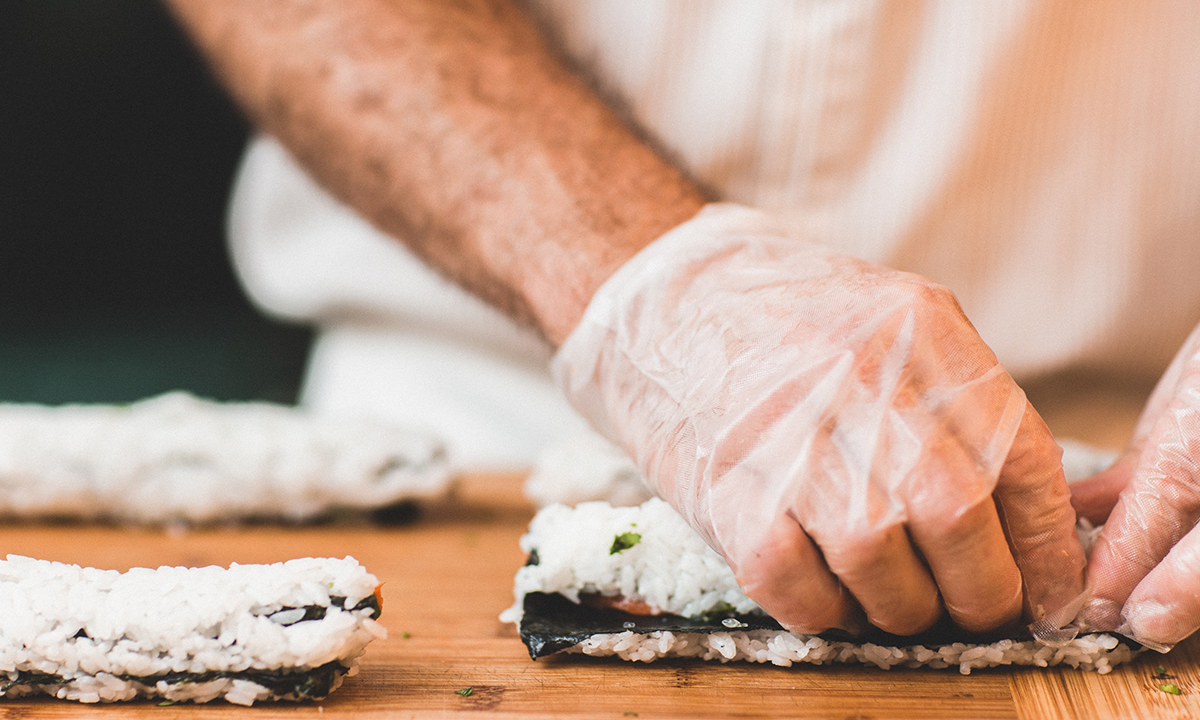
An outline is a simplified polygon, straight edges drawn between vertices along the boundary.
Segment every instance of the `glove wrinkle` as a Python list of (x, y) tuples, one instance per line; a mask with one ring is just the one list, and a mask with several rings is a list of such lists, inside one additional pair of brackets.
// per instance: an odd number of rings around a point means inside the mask
[[(731, 565), (751, 596), (773, 615), (794, 626), (849, 622), (847, 592), (882, 629), (913, 633), (938, 620), (945, 594), (958, 617), (985, 630), (1020, 610), (1020, 601), (989, 609), (988, 598), (1020, 598), (1022, 581), (992, 502), (1015, 440), (1033, 415), (1024, 394), (973, 330), (950, 291), (924, 278), (883, 268), (786, 236), (777, 223), (759, 212), (732, 205), (711, 205), (640, 252), (605, 283), (552, 362), (553, 373), (569, 399), (603, 433), (626, 448), (654, 486)], [(1074, 544), (1073, 515), (1049, 431), (1027, 449), (1025, 462), (1060, 507), (1049, 513), (1017, 512), (1010, 532)], [(795, 598), (797, 566), (818, 574), (812, 597)], [(1052, 574), (1036, 563), (1026, 563), (1044, 585)], [(971, 554), (962, 558), (946, 550), (960, 545)], [(1018, 538), (1012, 545), (1018, 553), (1029, 546)], [(970, 582), (976, 572), (987, 575), (983, 583)]]

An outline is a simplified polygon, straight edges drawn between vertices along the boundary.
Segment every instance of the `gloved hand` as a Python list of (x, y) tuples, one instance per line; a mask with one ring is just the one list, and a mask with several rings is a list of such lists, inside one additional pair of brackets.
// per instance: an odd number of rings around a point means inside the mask
[(1196, 328), (1157, 385), (1139, 421), (1130, 444), (1110, 469), (1077, 484), (1072, 490), (1080, 513), (1099, 523), (1107, 521), (1089, 560), (1087, 575), (1090, 596), (1077, 620), (1084, 629), (1117, 631), (1162, 652), (1200, 628), (1200, 531), (1193, 530), (1200, 515), (1200, 328)]
[(1024, 395), (976, 333), (949, 291), (923, 278), (873, 265), (788, 237), (768, 216), (736, 205), (714, 205), (651, 244), (616, 272), (592, 299), (582, 321), (560, 349), (551, 369), (573, 404), (602, 432), (626, 448), (654, 486), (730, 564), (747, 594), (784, 625), (800, 632), (861, 628), (863, 618), (892, 633), (913, 634), (933, 624), (945, 609), (967, 630), (989, 630), (1021, 615), (1023, 574), (1029, 613), (1053, 610), (1081, 592), (1083, 560), (1056, 443)]

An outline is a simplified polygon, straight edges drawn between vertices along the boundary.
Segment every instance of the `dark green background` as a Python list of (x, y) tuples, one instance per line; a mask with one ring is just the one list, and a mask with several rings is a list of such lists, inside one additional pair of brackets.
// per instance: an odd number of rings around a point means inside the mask
[(73, 402), (125, 402), (178, 387), (219, 399), (294, 400), (309, 338), (308, 330), (268, 321), (247, 304), (232, 273), (224, 246), (223, 223), (231, 178), (250, 130), (163, 8), (154, 0), (5, 0), (0, 3), (0, 401)]

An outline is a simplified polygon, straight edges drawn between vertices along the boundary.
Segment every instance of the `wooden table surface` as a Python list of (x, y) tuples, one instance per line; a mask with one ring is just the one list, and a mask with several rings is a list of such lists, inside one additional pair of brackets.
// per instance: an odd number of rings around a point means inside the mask
[[(730, 717), (870, 718), (1007, 718), (1200, 717), (1200, 643), (1188, 640), (1165, 657), (1152, 653), (1106, 676), (1067, 669), (992, 669), (963, 676), (954, 671), (799, 666), (789, 669), (743, 663), (726, 665), (667, 661), (639, 664), (574, 656), (530, 661), (513, 628), (498, 622), (497, 615), (512, 602), (511, 578), (524, 559), (517, 543), (533, 511), (521, 494), (519, 475), (464, 477), (455, 501), (428, 506), (418, 522), (407, 526), (335, 525), (300, 527), (249, 526), (177, 533), (92, 526), (11, 525), (0, 531), (0, 551), (121, 570), (138, 565), (272, 562), (300, 556), (355, 556), (385, 582), (383, 622), (390, 636), (370, 646), (358, 674), (322, 703), (262, 704), (247, 708), (219, 703), (160, 707), (151, 702), (98, 706), (43, 699), (0, 700), (0, 718), (99, 717), (209, 718), (237, 716), (438, 718), (442, 717), (719, 718)], [(1126, 438), (1136, 409), (1114, 413), (1111, 397), (1082, 404), (1046, 399), (1044, 412), (1053, 428), (1084, 418), (1108, 417), (1092, 430), (1073, 428), (1072, 435), (1112, 445)], [(1153, 670), (1162, 663), (1184, 691), (1180, 697), (1160, 692)], [(455, 692), (470, 687), (468, 697)]]

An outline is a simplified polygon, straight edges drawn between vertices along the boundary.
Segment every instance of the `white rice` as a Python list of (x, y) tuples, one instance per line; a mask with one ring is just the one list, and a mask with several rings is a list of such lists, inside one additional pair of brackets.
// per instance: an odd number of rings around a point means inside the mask
[(33, 405), (0, 405), (0, 515), (104, 518), (143, 523), (200, 522), (250, 517), (309, 518), (336, 507), (369, 508), (445, 493), (451, 477), (442, 444), (429, 436), (369, 420), (314, 416), (286, 406), (263, 403), (223, 403), (201, 400), (185, 393), (171, 393), (127, 406), (83, 405), (52, 407)]
[[(558, 593), (577, 603), (581, 592), (638, 599), (661, 612), (694, 618), (729, 605), (738, 613), (762, 612), (758, 606), (741, 591), (728, 564), (700, 538), (666, 502), (656, 498), (634, 507), (613, 507), (604, 502), (584, 502), (574, 508), (556, 504), (543, 509), (535, 517), (520, 544), (525, 553), (537, 552), (539, 564), (522, 567), (516, 574), (516, 603), (504, 617), (519, 619), (523, 597), (528, 592)], [(616, 534), (635, 531), (641, 538), (633, 547), (616, 554), (610, 552)]]
[[(15, 696), (36, 692), (83, 702), (109, 702), (143, 696), (202, 702), (219, 697), (240, 704), (291, 697), (240, 677), (215, 677), (202, 683), (161, 678), (170, 673), (240, 673), (248, 671), (307, 672), (335, 662), (338, 675), (352, 672), (368, 643), (387, 634), (370, 607), (354, 608), (374, 593), (379, 581), (352, 558), (306, 558), (270, 565), (233, 565), (229, 567), (134, 569), (124, 573), (11, 556), (0, 562), (0, 695)], [(324, 607), (324, 617), (302, 621), (284, 608)], [(346, 598), (340, 608), (330, 598)]]
[[(662, 500), (652, 499), (637, 507), (613, 507), (603, 502), (584, 503), (572, 508), (554, 504), (538, 512), (520, 543), (525, 552), (537, 554), (538, 564), (524, 566), (515, 574), (515, 604), (500, 616), (503, 621), (521, 623), (526, 593), (557, 593), (577, 603), (583, 593), (616, 596), (648, 604), (658, 612), (693, 618), (728, 608), (739, 614), (764, 614), (760, 607), (741, 592), (728, 565)], [(1051, 645), (1035, 640), (1004, 640), (984, 645), (957, 643), (928, 647), (917, 645), (898, 647), (839, 642), (787, 631), (757, 630), (744, 632), (684, 633), (667, 632), (595, 634), (565, 652), (616, 656), (626, 660), (650, 661), (663, 657), (697, 657), (705, 660), (765, 662), (786, 666), (799, 662), (819, 664), (856, 662), (883, 667), (957, 667), (965, 674), (976, 668), (1004, 665), (1066, 665), (1104, 673), (1134, 657), (1137, 653), (1112, 634), (1086, 635), (1064, 644)], [(628, 549), (613, 553), (615, 537), (632, 532), (641, 537)]]
[(692, 658), (723, 663), (736, 660), (790, 666), (794, 663), (824, 664), (847, 663), (871, 664), (887, 670), (896, 667), (958, 668), (962, 674), (969, 674), (972, 669), (1008, 665), (1048, 666), (1063, 664), (1104, 674), (1138, 654), (1109, 634), (1086, 635), (1057, 648), (1035, 641), (1002, 640), (986, 645), (955, 643), (928, 647), (921, 645), (898, 647), (824, 640), (819, 637), (784, 631), (760, 630), (748, 632), (682, 633), (659, 631), (642, 634), (631, 632), (593, 635), (563, 652), (602, 656), (616, 656), (624, 660), (648, 662), (665, 657)]

